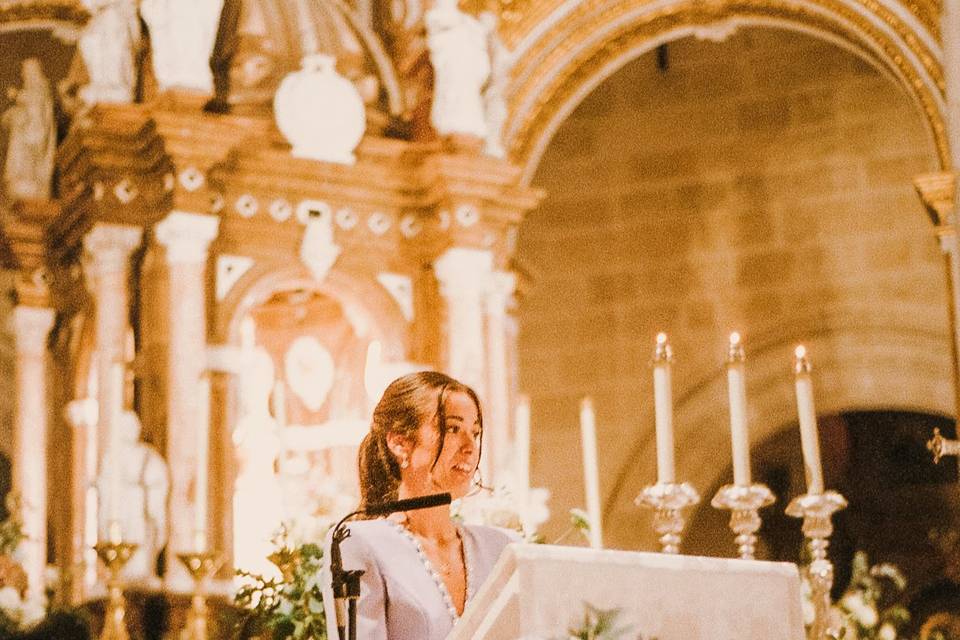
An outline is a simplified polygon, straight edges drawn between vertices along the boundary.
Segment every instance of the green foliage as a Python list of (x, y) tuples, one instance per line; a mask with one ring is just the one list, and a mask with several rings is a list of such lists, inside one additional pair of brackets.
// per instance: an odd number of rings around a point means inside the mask
[(320, 546), (310, 543), (294, 547), (289, 546), (281, 534), (277, 551), (268, 558), (280, 569), (283, 579), (270, 578), (238, 570), (238, 575), (244, 578), (245, 585), (239, 589), (235, 596), (235, 603), (249, 612), (240, 624), (245, 631), (266, 632), (275, 640), (326, 640), (326, 624), (322, 598), (320, 577), (324, 551)]
[(20, 512), (20, 508), (19, 499), (12, 493), (7, 495), (6, 504), (8, 514), (7, 518), (0, 522), (0, 555), (11, 555), (25, 538), (22, 527), (22, 523), (19, 516)]
[[(644, 640), (640, 635), (634, 636), (631, 625), (620, 625), (618, 620), (622, 612), (620, 608), (608, 609), (601, 609), (586, 602), (581, 624), (577, 627), (568, 628), (567, 635), (554, 640), (625, 640), (629, 638), (637, 640)], [(649, 640), (656, 640), (654, 637)]]
[(12, 619), (5, 614), (1, 608), (0, 611), (0, 640), (10, 640), (16, 637), (20, 626)]
[(87, 614), (77, 609), (55, 609), (47, 613), (46, 617), (31, 629), (16, 636), (17, 640), (88, 640), (92, 639), (91, 628), (91, 622)]
[(843, 622), (843, 630), (840, 636), (841, 640), (895, 640), (902, 637), (903, 631), (910, 621), (910, 613), (902, 601), (907, 580), (896, 566), (888, 563), (870, 565), (867, 555), (859, 550), (854, 557), (852, 565), (852, 575), (849, 587), (835, 606)]
[[(590, 524), (588, 515), (583, 509), (574, 508), (569, 510), (570, 526), (551, 544), (561, 544), (572, 532), (577, 532), (583, 537), (584, 541), (589, 542), (590, 536)], [(545, 542), (542, 536), (535, 535), (528, 541), (536, 543), (541, 543)]]

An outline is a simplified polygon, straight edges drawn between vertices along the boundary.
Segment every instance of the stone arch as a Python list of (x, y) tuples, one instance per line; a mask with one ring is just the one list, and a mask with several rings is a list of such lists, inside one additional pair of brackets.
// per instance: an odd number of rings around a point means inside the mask
[(869, 11), (857, 2), (822, 0), (799, 3), (785, 3), (750, 0), (720, 4), (718, 8), (701, 2), (676, 1), (665, 6), (635, 1), (584, 3), (539, 29), (533, 29), (527, 41), (521, 41), (514, 53), (517, 63), (513, 70), (509, 118), (505, 136), (512, 158), (524, 167), (524, 183), (531, 182), (542, 154), (557, 128), (591, 90), (631, 60), (667, 42), (692, 35), (719, 38), (741, 26), (775, 27), (803, 32), (848, 49), (884, 73), (909, 95), (922, 113), (941, 166), (950, 165), (945, 125), (942, 72), (938, 44), (918, 19), (873, 2)]
[(69, 41), (75, 41), (79, 36), (80, 31), (90, 17), (89, 13), (78, 3), (65, 0), (55, 0), (50, 2), (37, 3), (33, 2), (10, 3), (0, 11), (0, 33), (36, 30), (51, 30), (58, 38)]
[(217, 305), (213, 331), (213, 340), (220, 343), (234, 343), (238, 341), (239, 323), (244, 314), (279, 289), (302, 287), (330, 297), (341, 303), (362, 336), (364, 324), (382, 344), (386, 355), (398, 358), (406, 357), (406, 320), (398, 304), (372, 276), (347, 269), (334, 268), (322, 282), (317, 282), (303, 265), (297, 262), (259, 260), (236, 284), (222, 302)]

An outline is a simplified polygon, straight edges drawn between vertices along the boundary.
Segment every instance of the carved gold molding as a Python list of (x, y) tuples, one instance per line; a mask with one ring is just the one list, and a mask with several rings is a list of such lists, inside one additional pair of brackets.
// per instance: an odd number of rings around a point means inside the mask
[[(565, 3), (561, 0), (500, 0), (507, 5), (506, 17), (501, 28), (501, 34), (508, 46), (513, 48), (539, 24), (543, 23), (552, 14), (562, 8)], [(918, 20), (936, 40), (940, 40), (940, 16), (942, 9), (942, 0), (908, 0), (902, 3), (904, 8)], [(895, 13), (890, 11), (883, 5), (873, 0), (855, 0), (863, 6), (880, 17), (900, 34), (905, 35), (912, 32)], [(570, 14), (582, 16), (586, 15), (607, 2), (583, 2)]]
[[(874, 60), (904, 82), (906, 90), (916, 99), (929, 124), (941, 165), (949, 166), (949, 145), (937, 99), (918, 69), (910, 61), (899, 44), (871, 23), (868, 19), (836, 0), (817, 0), (818, 5), (829, 8), (833, 15), (828, 15), (797, 3), (780, 0), (737, 0), (725, 3), (688, 0), (646, 14), (593, 45), (575, 53), (582, 45), (582, 41), (606, 24), (615, 23), (617, 18), (644, 3), (640, 1), (620, 3), (614, 16), (611, 11), (594, 17), (591, 23), (574, 24), (575, 16), (569, 16), (553, 27), (551, 33), (569, 29), (585, 35), (578, 40), (567, 39), (558, 47), (547, 34), (538, 42), (544, 47), (554, 47), (544, 56), (533, 49), (525, 56), (536, 68), (526, 69), (522, 65), (515, 70), (515, 77), (523, 79), (511, 96), (510, 112), (515, 120), (507, 127), (512, 134), (508, 140), (511, 156), (521, 164), (526, 164), (558, 113), (570, 99), (601, 74), (608, 64), (628, 52), (662, 39), (664, 35), (676, 30), (714, 23), (719, 19), (770, 20), (792, 23), (834, 36), (864, 52), (879, 49), (884, 54), (875, 56)], [(916, 55), (939, 88), (942, 84), (942, 70), (931, 54)], [(593, 0), (590, 5), (600, 5), (607, 0)], [(544, 77), (552, 79), (546, 84), (539, 83)]]

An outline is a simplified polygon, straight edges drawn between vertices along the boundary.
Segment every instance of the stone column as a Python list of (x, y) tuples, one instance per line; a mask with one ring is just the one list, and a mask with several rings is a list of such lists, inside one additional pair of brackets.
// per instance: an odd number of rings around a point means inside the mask
[[(486, 368), (486, 357), (484, 327), (484, 298), (492, 272), (492, 254), (488, 251), (465, 248), (450, 248), (434, 261), (434, 271), (440, 285), (440, 293), (446, 311), (441, 332), (443, 336), (442, 361), (447, 373), (473, 388), (487, 409)], [(493, 466), (493, 456), (485, 454), (480, 464), (485, 482), (489, 483)]]
[[(927, 178), (926, 187), (930, 196), (930, 201), (920, 192), (928, 211), (933, 216), (932, 209), (936, 208), (938, 218), (934, 223), (948, 262), (948, 284), (951, 298), (950, 321), (954, 345), (956, 416), (960, 418), (960, 346), (960, 302), (960, 236), (957, 232), (957, 203), (955, 195), (955, 177), (960, 165), (960, 0), (944, 0), (940, 14), (943, 57), (942, 66), (945, 84), (946, 124), (950, 150), (950, 166), (944, 172), (922, 176), (917, 180)], [(915, 180), (916, 187), (921, 190), (921, 185)]]
[[(97, 435), (98, 475), (102, 473), (106, 464), (106, 458), (114, 413), (110, 408), (120, 406), (124, 398), (115, 396), (117, 391), (111, 383), (111, 369), (115, 364), (124, 362), (126, 337), (129, 321), (129, 295), (128, 286), (131, 253), (141, 244), (142, 229), (136, 226), (98, 223), (84, 237), (84, 269), (96, 306), (95, 335), (96, 353), (98, 418)], [(105, 518), (98, 516), (100, 535), (105, 535)], [(98, 502), (98, 509), (109, 508), (102, 495)]]
[(47, 339), (54, 317), (53, 309), (20, 305), (13, 309), (11, 323), (15, 338), (15, 368), (16, 409), (14, 425), (13, 462), (13, 485), (20, 498), (24, 532), (27, 537), (22, 543), (24, 567), (28, 577), (30, 596), (42, 596), (44, 592), (44, 571), (46, 566), (47, 534), (47, 429), (48, 416), (46, 372), (46, 349)]
[(219, 217), (175, 211), (155, 226), (155, 240), (164, 247), (169, 275), (168, 360), (166, 400), (167, 404), (167, 459), (170, 470), (169, 531), (168, 558), (166, 581), (169, 588), (180, 590), (190, 590), (192, 583), (185, 569), (176, 559), (175, 554), (195, 549), (198, 535), (206, 536), (209, 526), (207, 518), (200, 514), (205, 524), (200, 532), (195, 524), (197, 509), (205, 510), (207, 483), (204, 477), (197, 478), (200, 467), (209, 468), (208, 447), (198, 447), (197, 442), (209, 443), (209, 414), (200, 403), (201, 378), (206, 366), (207, 319), (206, 314), (206, 271), (209, 245), (218, 233)]
[(74, 443), (71, 476), (73, 484), (75, 512), (73, 518), (71, 549), (70, 603), (79, 603), (87, 598), (98, 581), (98, 558), (93, 546), (97, 541), (97, 496), (95, 487), (97, 470), (97, 441), (98, 403), (93, 397), (69, 401), (65, 408), (64, 417), (73, 430)]
[(955, 172), (960, 166), (960, 0), (945, 0), (942, 5), (941, 22), (943, 57), (943, 70), (946, 89), (945, 93), (947, 114), (946, 120), (952, 163)]
[(955, 218), (955, 198), (956, 182), (954, 173), (945, 171), (918, 176), (914, 179), (914, 185), (932, 221), (945, 260), (948, 303), (948, 314), (953, 365), (956, 415), (960, 416), (960, 328), (957, 323), (960, 316), (960, 246), (957, 241)]
[(511, 467), (511, 428), (512, 420), (507, 331), (507, 310), (516, 287), (516, 276), (512, 273), (499, 271), (492, 273), (485, 296), (487, 360), (487, 405), (485, 409), (485, 423), (487, 455), (491, 455), (493, 474), (490, 481), (499, 482), (502, 472)]

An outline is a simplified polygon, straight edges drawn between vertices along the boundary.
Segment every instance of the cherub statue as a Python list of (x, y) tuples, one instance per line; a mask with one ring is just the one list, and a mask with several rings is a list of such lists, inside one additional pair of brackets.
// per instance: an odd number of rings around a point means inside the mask
[(274, 380), (274, 366), (270, 355), (261, 348), (251, 348), (244, 353), (244, 369), (240, 376), (240, 413), (233, 435), (238, 469), (234, 489), (234, 565), (239, 569), (270, 576), (275, 569), (267, 559), (273, 550), (272, 539), (283, 523), (282, 494), (276, 471), (276, 462), (281, 451), (282, 443), (277, 432), (278, 425), (271, 415), (269, 406)]
[(434, 6), (426, 13), (427, 41), (434, 73), (434, 89), (431, 113), (431, 122), (438, 133), (444, 135), (457, 133), (472, 135), (482, 139), (486, 137), (487, 129), (482, 90), (490, 74), (490, 58), (488, 52), (487, 31), (477, 19), (460, 10), (456, 0), (436, 0)]
[(484, 153), (502, 159), (506, 154), (503, 144), (503, 130), (508, 114), (505, 92), (508, 80), (509, 60), (509, 53), (498, 33), (498, 17), (492, 12), (486, 11), (480, 14), (480, 21), (485, 30), (490, 61), (490, 76), (482, 94), (486, 125)]
[(213, 93), (213, 77), (209, 62), (213, 51), (218, 29), (223, 0), (141, 0), (140, 11), (149, 31), (154, 75), (161, 90), (177, 87), (207, 93)]
[(138, 75), (136, 61), (141, 39), (140, 23), (135, 0), (83, 0), (83, 4), (91, 16), (78, 42), (79, 49), (86, 67), (89, 84), (80, 90), (80, 96), (84, 104), (89, 106), (99, 102), (132, 102)]

